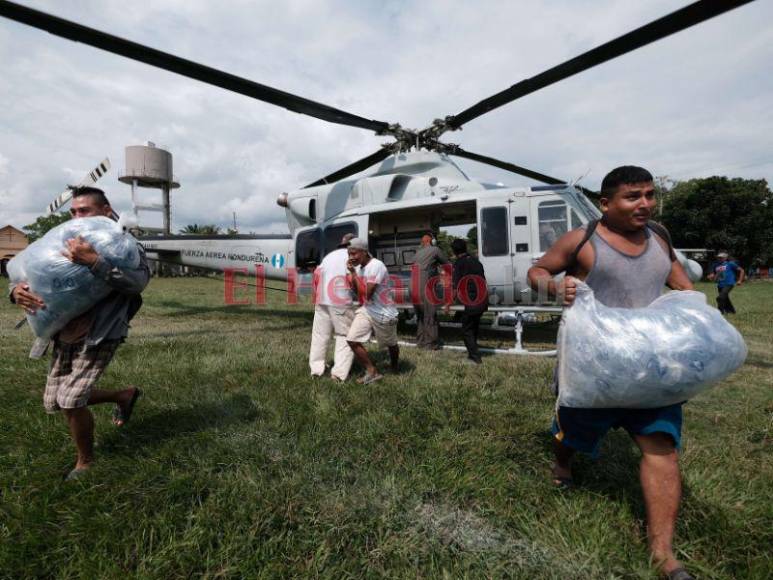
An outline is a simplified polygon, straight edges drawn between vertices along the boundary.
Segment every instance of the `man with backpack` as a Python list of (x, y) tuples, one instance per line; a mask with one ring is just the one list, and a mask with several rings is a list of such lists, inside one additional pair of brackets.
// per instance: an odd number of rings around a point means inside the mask
[[(97, 253), (87, 241), (79, 237), (67, 241), (67, 247), (62, 253), (68, 260), (88, 267), (93, 276), (106, 282), (114, 291), (88, 311), (72, 320), (54, 336), (52, 358), (44, 394), (44, 408), (49, 413), (63, 412), (77, 449), (77, 460), (67, 479), (76, 479), (88, 471), (94, 460), (94, 418), (88, 406), (104, 403), (114, 403), (113, 423), (120, 428), (130, 419), (134, 406), (141, 393), (140, 388), (132, 387), (117, 391), (110, 391), (93, 388), (111, 361), (117, 348), (127, 335), (129, 321), (142, 305), (141, 293), (149, 282), (150, 274), (143, 248), (138, 244), (141, 264), (135, 269), (121, 269), (114, 267)], [(77, 219), (101, 216), (112, 217), (113, 211), (103, 191), (93, 187), (74, 188), (70, 213)], [(41, 298), (31, 291), (28, 284), (23, 282), (10, 287), (10, 300), (30, 314), (46, 307)]]
[[(600, 202), (603, 217), (561, 237), (529, 271), (529, 281), (533, 288), (557, 297), (564, 306), (571, 307), (576, 295), (576, 278), (591, 286), (597, 300), (609, 307), (628, 308), (645, 308), (660, 295), (666, 285), (675, 290), (692, 290), (692, 284), (676, 258), (667, 231), (660, 225), (650, 221), (656, 202), (652, 175), (642, 167), (624, 166), (613, 170), (603, 179)], [(554, 453), (553, 480), (558, 487), (572, 486), (571, 460), (576, 451), (597, 455), (600, 442), (610, 428), (625, 428), (641, 451), (640, 476), (646, 509), (649, 547), (655, 564), (662, 573), (675, 580), (692, 579), (673, 554), (672, 542), (681, 496), (681, 483), (677, 452), (681, 442), (682, 403), (666, 407), (651, 409), (582, 409), (557, 406), (552, 428)], [(567, 274), (559, 283), (552, 278), (561, 273)]]

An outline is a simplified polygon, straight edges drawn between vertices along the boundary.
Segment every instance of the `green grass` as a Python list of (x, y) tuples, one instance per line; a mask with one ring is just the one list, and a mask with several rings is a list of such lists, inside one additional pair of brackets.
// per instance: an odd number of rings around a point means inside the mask
[[(548, 481), (551, 359), (487, 357), (482, 368), (463, 366), (461, 353), (403, 350), (403, 373), (367, 387), (308, 378), (307, 356), (312, 312), (308, 306), (286, 306), (281, 293), (269, 292), (270, 306), (223, 306), (221, 283), (210, 279), (154, 279), (145, 294), (146, 305), (134, 321), (132, 334), (101, 381), (105, 389), (136, 383), (146, 390), (129, 425), (121, 431), (112, 427), (107, 406), (96, 408), (98, 461), (92, 473), (78, 483), (61, 483), (75, 456), (61, 416), (47, 416), (40, 405), (47, 361), (28, 359), (29, 330), (12, 331), (20, 311), (7, 303), (0, 305), (0, 577), (119, 578), (366, 578), (656, 578), (649, 566), (635, 448), (620, 431), (607, 437), (600, 461), (580, 460), (575, 471), (580, 487), (569, 494), (554, 490)], [(740, 314), (731, 319), (745, 335), (751, 353), (744, 368), (685, 407), (683, 468), (685, 492), (676, 538), (679, 555), (700, 578), (769, 578), (773, 567), (773, 463), (771, 459), (771, 425), (773, 414), (773, 283), (756, 283), (739, 288), (732, 295)]]

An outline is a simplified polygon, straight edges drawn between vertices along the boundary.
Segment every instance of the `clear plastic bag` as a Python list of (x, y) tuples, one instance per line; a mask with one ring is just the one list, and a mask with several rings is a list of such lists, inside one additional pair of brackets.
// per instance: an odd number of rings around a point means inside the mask
[(31, 291), (42, 298), (46, 307), (27, 317), (30, 327), (38, 338), (49, 339), (60, 330), (72, 319), (88, 310), (112, 291), (106, 282), (95, 277), (87, 267), (70, 261), (61, 254), (66, 248), (66, 241), (80, 236), (92, 245), (97, 252), (113, 267), (132, 269), (139, 267), (140, 257), (136, 240), (115, 222), (107, 217), (90, 217), (70, 220), (52, 229), (41, 238), (33, 243), (8, 263), (8, 273), (12, 283), (27, 282)]
[(578, 280), (576, 302), (564, 311), (559, 337), (559, 360), (558, 377), (560, 406), (580, 408), (654, 408), (686, 401), (728, 376), (742, 365), (747, 355), (747, 348), (740, 333), (714, 308), (708, 305), (704, 294), (694, 291), (673, 291), (662, 295), (646, 308), (631, 309), (607, 307), (595, 300), (592, 289)]

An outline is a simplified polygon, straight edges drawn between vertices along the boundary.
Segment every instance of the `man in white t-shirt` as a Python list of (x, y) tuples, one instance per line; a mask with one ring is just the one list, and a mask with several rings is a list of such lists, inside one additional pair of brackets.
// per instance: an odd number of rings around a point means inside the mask
[(351, 288), (349, 284), (347, 263), (349, 259), (347, 247), (354, 234), (345, 234), (337, 249), (327, 255), (314, 273), (314, 295), (315, 310), (309, 356), (309, 365), (312, 376), (323, 376), (325, 371), (327, 351), (331, 335), (335, 335), (334, 364), (330, 373), (332, 379), (343, 382), (347, 379), (355, 356), (348, 344), (346, 338), (353, 320), (355, 308), (352, 302)]
[(363, 344), (373, 333), (380, 347), (386, 346), (389, 352), (392, 372), (398, 372), (399, 348), (397, 342), (397, 327), (398, 311), (394, 304), (392, 292), (388, 285), (389, 278), (387, 269), (383, 262), (370, 256), (366, 239), (354, 238), (349, 242), (348, 253), (349, 257), (348, 268), (352, 287), (357, 289), (364, 305), (357, 310), (347, 336), (348, 343), (358, 361), (366, 369), (366, 373), (357, 381), (361, 384), (368, 384), (383, 378), (372, 362)]

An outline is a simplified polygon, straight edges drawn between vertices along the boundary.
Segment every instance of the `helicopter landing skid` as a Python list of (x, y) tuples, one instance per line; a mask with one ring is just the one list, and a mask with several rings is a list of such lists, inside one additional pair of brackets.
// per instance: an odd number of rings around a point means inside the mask
[[(493, 311), (495, 315), (494, 321), (489, 329), (499, 331), (514, 331), (515, 346), (508, 349), (479, 347), (480, 352), (494, 354), (521, 355), (552, 357), (557, 355), (557, 349), (545, 350), (530, 350), (523, 347), (523, 339), (524, 323), (534, 321), (537, 313), (547, 313), (553, 315), (561, 315), (562, 309), (558, 307), (490, 307), (489, 311)], [(451, 350), (466, 351), (466, 347), (459, 345), (444, 345), (437, 350)], [(461, 324), (452, 322), (444, 322), (439, 324), (444, 327), (461, 327)], [(399, 341), (400, 346), (407, 346), (416, 347), (416, 344), (406, 341)], [(408, 324), (416, 324), (416, 317), (408, 320)]]

